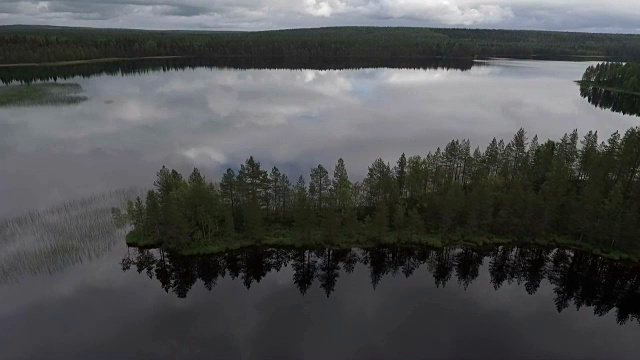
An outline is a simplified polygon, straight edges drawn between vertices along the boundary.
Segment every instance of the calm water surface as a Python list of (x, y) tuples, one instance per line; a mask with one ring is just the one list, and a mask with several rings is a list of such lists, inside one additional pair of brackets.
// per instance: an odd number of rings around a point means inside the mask
[(191, 69), (163, 73), (154, 72), (139, 76), (104, 76), (64, 80), (80, 85), (89, 100), (73, 106), (12, 107), (0, 108), (0, 215), (9, 216), (76, 198), (130, 186), (151, 184), (162, 164), (187, 172), (197, 165), (205, 174), (218, 178), (228, 166), (235, 167), (253, 154), (268, 167), (276, 165), (293, 179), (320, 163), (329, 168), (342, 156), (353, 178), (362, 178), (370, 164), (379, 157), (394, 163), (403, 151), (408, 155), (423, 155), (445, 145), (454, 138), (470, 139), (473, 146), (486, 147), (493, 137), (509, 139), (521, 127), (543, 139), (557, 139), (567, 132), (598, 130), (603, 140), (616, 130), (624, 130), (638, 123), (636, 118), (597, 109), (580, 97), (579, 88), (573, 81), (580, 78), (588, 63), (517, 61), (492, 61), (489, 66), (476, 66), (467, 71), (453, 70), (374, 69), (331, 71), (299, 70), (229, 70)]
[[(640, 326), (636, 318), (619, 325), (615, 307), (602, 312), (583, 302), (578, 310), (574, 302), (558, 313), (557, 288), (546, 276), (531, 296), (524, 282), (511, 279), (496, 287), (492, 280), (491, 257), (484, 258), (476, 279), (465, 288), (454, 270), (446, 284), (434, 280), (434, 269), (423, 263), (408, 277), (390, 270), (373, 287), (369, 264), (355, 263), (352, 273), (338, 268), (339, 279), (329, 297), (317, 278), (302, 296), (295, 281), (292, 263), (263, 273), (248, 289), (242, 278), (220, 277), (213, 288), (194, 284), (183, 299), (141, 270), (122, 271), (122, 260), (128, 253), (122, 235), (109, 222), (108, 209), (154, 181), (155, 173), (163, 164), (186, 172), (196, 166), (217, 179), (222, 170), (254, 155), (268, 167), (275, 165), (294, 178), (320, 163), (329, 166), (343, 156), (353, 179), (363, 178), (368, 165), (379, 157), (392, 162), (402, 153), (423, 155), (455, 138), (466, 138), (483, 149), (493, 137), (509, 139), (521, 127), (543, 139), (562, 137), (564, 132), (598, 130), (602, 137), (637, 124), (637, 118), (600, 110), (581, 98), (575, 82), (590, 63), (517, 61), (493, 61), (466, 71), (454, 70), (371, 69), (342, 71), (194, 69), (122, 77), (104, 76), (63, 80), (81, 86), (86, 101), (65, 106), (0, 107), (0, 220), (0, 262), (0, 358), (105, 358), (507, 358), (637, 359), (640, 355)], [(637, 280), (626, 285), (631, 299), (639, 302)]]

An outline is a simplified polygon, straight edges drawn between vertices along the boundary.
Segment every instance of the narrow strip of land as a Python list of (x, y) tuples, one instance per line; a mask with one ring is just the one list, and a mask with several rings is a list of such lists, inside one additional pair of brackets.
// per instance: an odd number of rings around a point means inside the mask
[(640, 92), (636, 92), (618, 88), (604, 85), (596, 83), (597, 82), (588, 81), (584, 81), (580, 80), (575, 82), (582, 86), (584, 85), (602, 89), (614, 92), (625, 94), (640, 96)]
[(637, 261), (640, 257), (640, 229), (635, 225), (640, 217), (640, 181), (637, 175), (640, 164), (640, 126), (628, 130), (622, 135), (616, 132), (603, 144), (596, 131), (589, 131), (581, 140), (577, 131), (565, 135), (558, 141), (549, 140), (541, 144), (536, 135), (530, 140), (523, 128), (509, 142), (493, 139), (484, 152), (466, 140), (452, 140), (445, 148), (421, 157), (402, 154), (394, 166), (379, 158), (372, 163), (364, 180), (353, 182), (349, 177), (344, 160), (338, 159), (331, 179), (328, 169), (321, 165), (311, 169), (308, 177), (300, 175), (295, 183), (275, 166), (270, 172), (262, 169), (260, 162), (251, 157), (235, 171), (229, 168), (215, 184), (205, 179), (197, 168), (188, 177), (164, 167), (157, 174), (155, 189), (127, 204), (126, 213), (119, 209), (113, 209), (114, 220), (121, 226), (132, 225), (126, 240), (129, 246), (153, 246), (190, 255), (205, 254), (246, 246), (317, 246), (364, 247), (382, 245), (416, 246), (420, 245), (441, 246), (463, 243), (495, 246), (503, 243), (548, 245), (587, 251), (610, 258)]
[(65, 61), (51, 62), (29, 63), (0, 64), (0, 67), (22, 67), (55, 66), (74, 65), (95, 63), (99, 63), (119, 61), (145, 60), (152, 59), (165, 59), (182, 58), (186, 58), (190, 56), (146, 56), (144, 57), (117, 57), (107, 58), (89, 59), (83, 60)]

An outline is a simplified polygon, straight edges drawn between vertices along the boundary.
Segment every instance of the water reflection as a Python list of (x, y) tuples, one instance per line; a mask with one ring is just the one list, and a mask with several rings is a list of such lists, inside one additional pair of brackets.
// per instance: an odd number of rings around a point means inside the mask
[[(345, 256), (335, 252), (278, 250), (286, 260), (247, 254), (228, 264), (225, 258), (183, 262), (171, 255), (151, 252), (140, 262), (142, 275), (138, 275), (138, 253), (130, 250), (131, 270), (122, 274), (123, 234), (57, 237), (71, 248), (81, 243), (68, 258), (44, 242), (36, 242), (28, 225), (17, 235), (1, 232), (0, 266), (22, 283), (0, 285), (0, 357), (17, 358), (237, 358), (488, 358), (638, 358), (638, 326), (617, 326), (611, 314), (629, 322), (637, 318), (637, 277), (632, 281), (635, 270), (583, 256), (563, 255), (556, 266), (552, 252), (522, 260), (516, 251), (426, 251), (403, 257), (406, 249), (354, 250)], [(425, 155), (453, 138), (467, 138), (474, 144), (487, 144), (493, 137), (508, 138), (522, 126), (542, 139), (556, 139), (573, 130), (598, 130), (603, 136), (638, 123), (636, 118), (596, 110), (579, 96), (573, 81), (584, 73), (585, 63), (505, 61), (464, 71), (439, 69), (416, 70), (374, 69), (336, 71), (193, 69), (141, 72), (139, 76), (100, 76), (102, 69), (70, 74), (90, 99), (72, 107), (13, 107), (0, 110), (0, 217), (16, 218), (19, 213), (119, 188), (149, 185), (162, 164), (186, 173), (196, 165), (210, 178), (256, 154), (290, 174), (307, 174), (312, 167), (344, 157), (356, 181), (366, 175), (366, 166), (378, 157), (393, 162), (402, 152)], [(43, 221), (36, 229), (41, 238), (69, 231), (84, 235), (92, 230), (69, 218), (67, 231)], [(587, 311), (563, 311), (559, 317), (550, 298), (557, 298), (559, 306), (598, 306), (610, 316), (594, 317)], [(114, 241), (114, 249), (92, 262), (87, 261), (92, 246), (106, 249)], [(189, 297), (162, 296), (163, 288)], [(486, 278), (501, 287), (495, 293)], [(39, 76), (50, 79), (43, 68)], [(44, 276), (24, 278), (34, 272)], [(32, 270), (40, 262), (48, 265)]]
[(577, 128), (580, 133), (596, 130), (605, 137), (614, 132), (635, 125), (636, 119), (595, 109), (579, 97), (573, 80), (581, 76), (587, 64), (525, 61), (498, 61), (489, 66), (474, 66), (467, 71), (447, 69), (373, 69), (332, 71), (310, 70), (242, 70), (197, 68), (180, 71), (150, 72), (135, 76), (99, 76), (75, 79), (89, 99), (75, 106), (2, 108), (0, 115), (0, 218), (97, 193), (152, 183), (156, 171), (163, 165), (188, 173), (196, 166), (210, 178), (254, 155), (271, 160), (266, 166), (275, 166), (294, 177), (321, 163), (333, 163), (342, 156), (355, 180), (363, 179), (367, 165), (379, 157), (392, 162), (404, 152), (409, 155), (424, 155), (446, 145), (453, 138), (470, 139), (472, 146), (488, 144), (493, 137), (509, 139), (521, 126), (542, 140), (559, 138)]
[(141, 75), (153, 72), (163, 72), (202, 68), (212, 69), (276, 69), (299, 70), (309, 69), (318, 70), (332, 70), (378, 68), (427, 69), (453, 69), (465, 71), (475, 66), (488, 65), (484, 62), (474, 62), (470, 60), (447, 60), (432, 58), (328, 58), (324, 57), (302, 58), (287, 58), (269, 57), (265, 58), (245, 57), (211, 58), (174, 58), (136, 59), (132, 60), (53, 66), (34, 66), (0, 67), (0, 81), (5, 85), (13, 82), (30, 83), (41, 81), (51, 81), (66, 80), (78, 77), (88, 78), (105, 75), (116, 76)]
[(609, 110), (626, 115), (631, 115), (640, 116), (640, 96), (619, 91), (613, 91), (595, 86), (591, 86), (587, 84), (580, 84), (580, 95), (588, 100), (588, 102), (596, 107)]
[(129, 189), (99, 194), (91, 197), (65, 203), (44, 210), (34, 211), (9, 219), (0, 220), (0, 284), (19, 282), (24, 277), (57, 272), (71, 266), (100, 256), (111, 249), (113, 245), (122, 239), (123, 230), (116, 228), (111, 218), (111, 207), (123, 207), (127, 200), (139, 194), (139, 189)]
[(437, 287), (445, 287), (455, 275), (457, 285), (465, 289), (478, 278), (482, 267), (486, 262), (492, 287), (497, 291), (504, 283), (523, 285), (529, 296), (536, 293), (545, 279), (552, 285), (556, 309), (561, 312), (572, 304), (578, 309), (585, 306), (592, 307), (595, 315), (602, 316), (615, 309), (617, 322), (622, 325), (630, 321), (640, 321), (640, 267), (614, 262), (585, 253), (558, 249), (503, 247), (492, 249), (456, 248), (433, 249), (423, 248), (381, 247), (366, 249), (297, 249), (253, 248), (216, 255), (197, 257), (186, 257), (158, 250), (130, 250), (120, 263), (124, 272), (132, 269), (158, 281), (166, 292), (170, 291), (180, 298), (186, 297), (196, 282), (201, 281), (206, 289), (210, 291), (215, 287), (218, 280), (227, 276), (242, 283), (249, 290), (254, 283), (259, 283), (269, 272), (278, 272), (286, 266), (293, 270), (293, 282), (303, 296), (314, 285), (320, 286), (328, 298), (334, 292), (340, 276), (352, 273), (356, 265), (361, 264), (368, 268), (371, 286), (375, 289), (385, 276), (403, 276), (408, 278), (420, 267), (426, 267)]

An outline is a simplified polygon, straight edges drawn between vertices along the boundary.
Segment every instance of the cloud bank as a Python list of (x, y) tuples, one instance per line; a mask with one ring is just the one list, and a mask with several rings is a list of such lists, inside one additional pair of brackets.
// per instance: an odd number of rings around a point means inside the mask
[(605, 8), (600, 0), (327, 0), (61, 0), (39, 1), (3, 0), (0, 4), (0, 24), (36, 24), (159, 29), (195, 29), (254, 30), (343, 25), (416, 26), (470, 27), (640, 33), (640, 9), (634, 0), (615, 0), (607, 2)]

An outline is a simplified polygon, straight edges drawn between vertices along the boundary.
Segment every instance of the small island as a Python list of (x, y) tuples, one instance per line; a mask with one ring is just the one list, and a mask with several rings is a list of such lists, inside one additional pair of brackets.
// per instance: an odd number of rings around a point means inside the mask
[(297, 247), (363, 248), (382, 245), (409, 246), (425, 245), (439, 247), (456, 244), (471, 246), (505, 244), (551, 246), (588, 251), (617, 260), (639, 261), (640, 257), (640, 229), (636, 226), (640, 218), (640, 128), (635, 127), (622, 135), (617, 132), (601, 143), (598, 132), (591, 131), (580, 138), (576, 130), (557, 141), (538, 142), (537, 135), (529, 140), (524, 129), (519, 130), (509, 142), (495, 139), (483, 150), (471, 147), (469, 140), (453, 140), (444, 148), (424, 156), (401, 156), (393, 166), (381, 159), (375, 160), (363, 181), (352, 182), (343, 159), (338, 160), (331, 174), (322, 164), (312, 169), (308, 178), (301, 176), (293, 182), (275, 166), (269, 172), (263, 169), (260, 162), (251, 157), (236, 171), (229, 168), (218, 183), (208, 182), (197, 168), (185, 179), (179, 172), (162, 167), (152, 189), (145, 196), (129, 202), (125, 212), (113, 208), (113, 217), (122, 225), (130, 224), (131, 230), (126, 237), (127, 244), (132, 247), (157, 248), (186, 255), (212, 254), (250, 246)]

